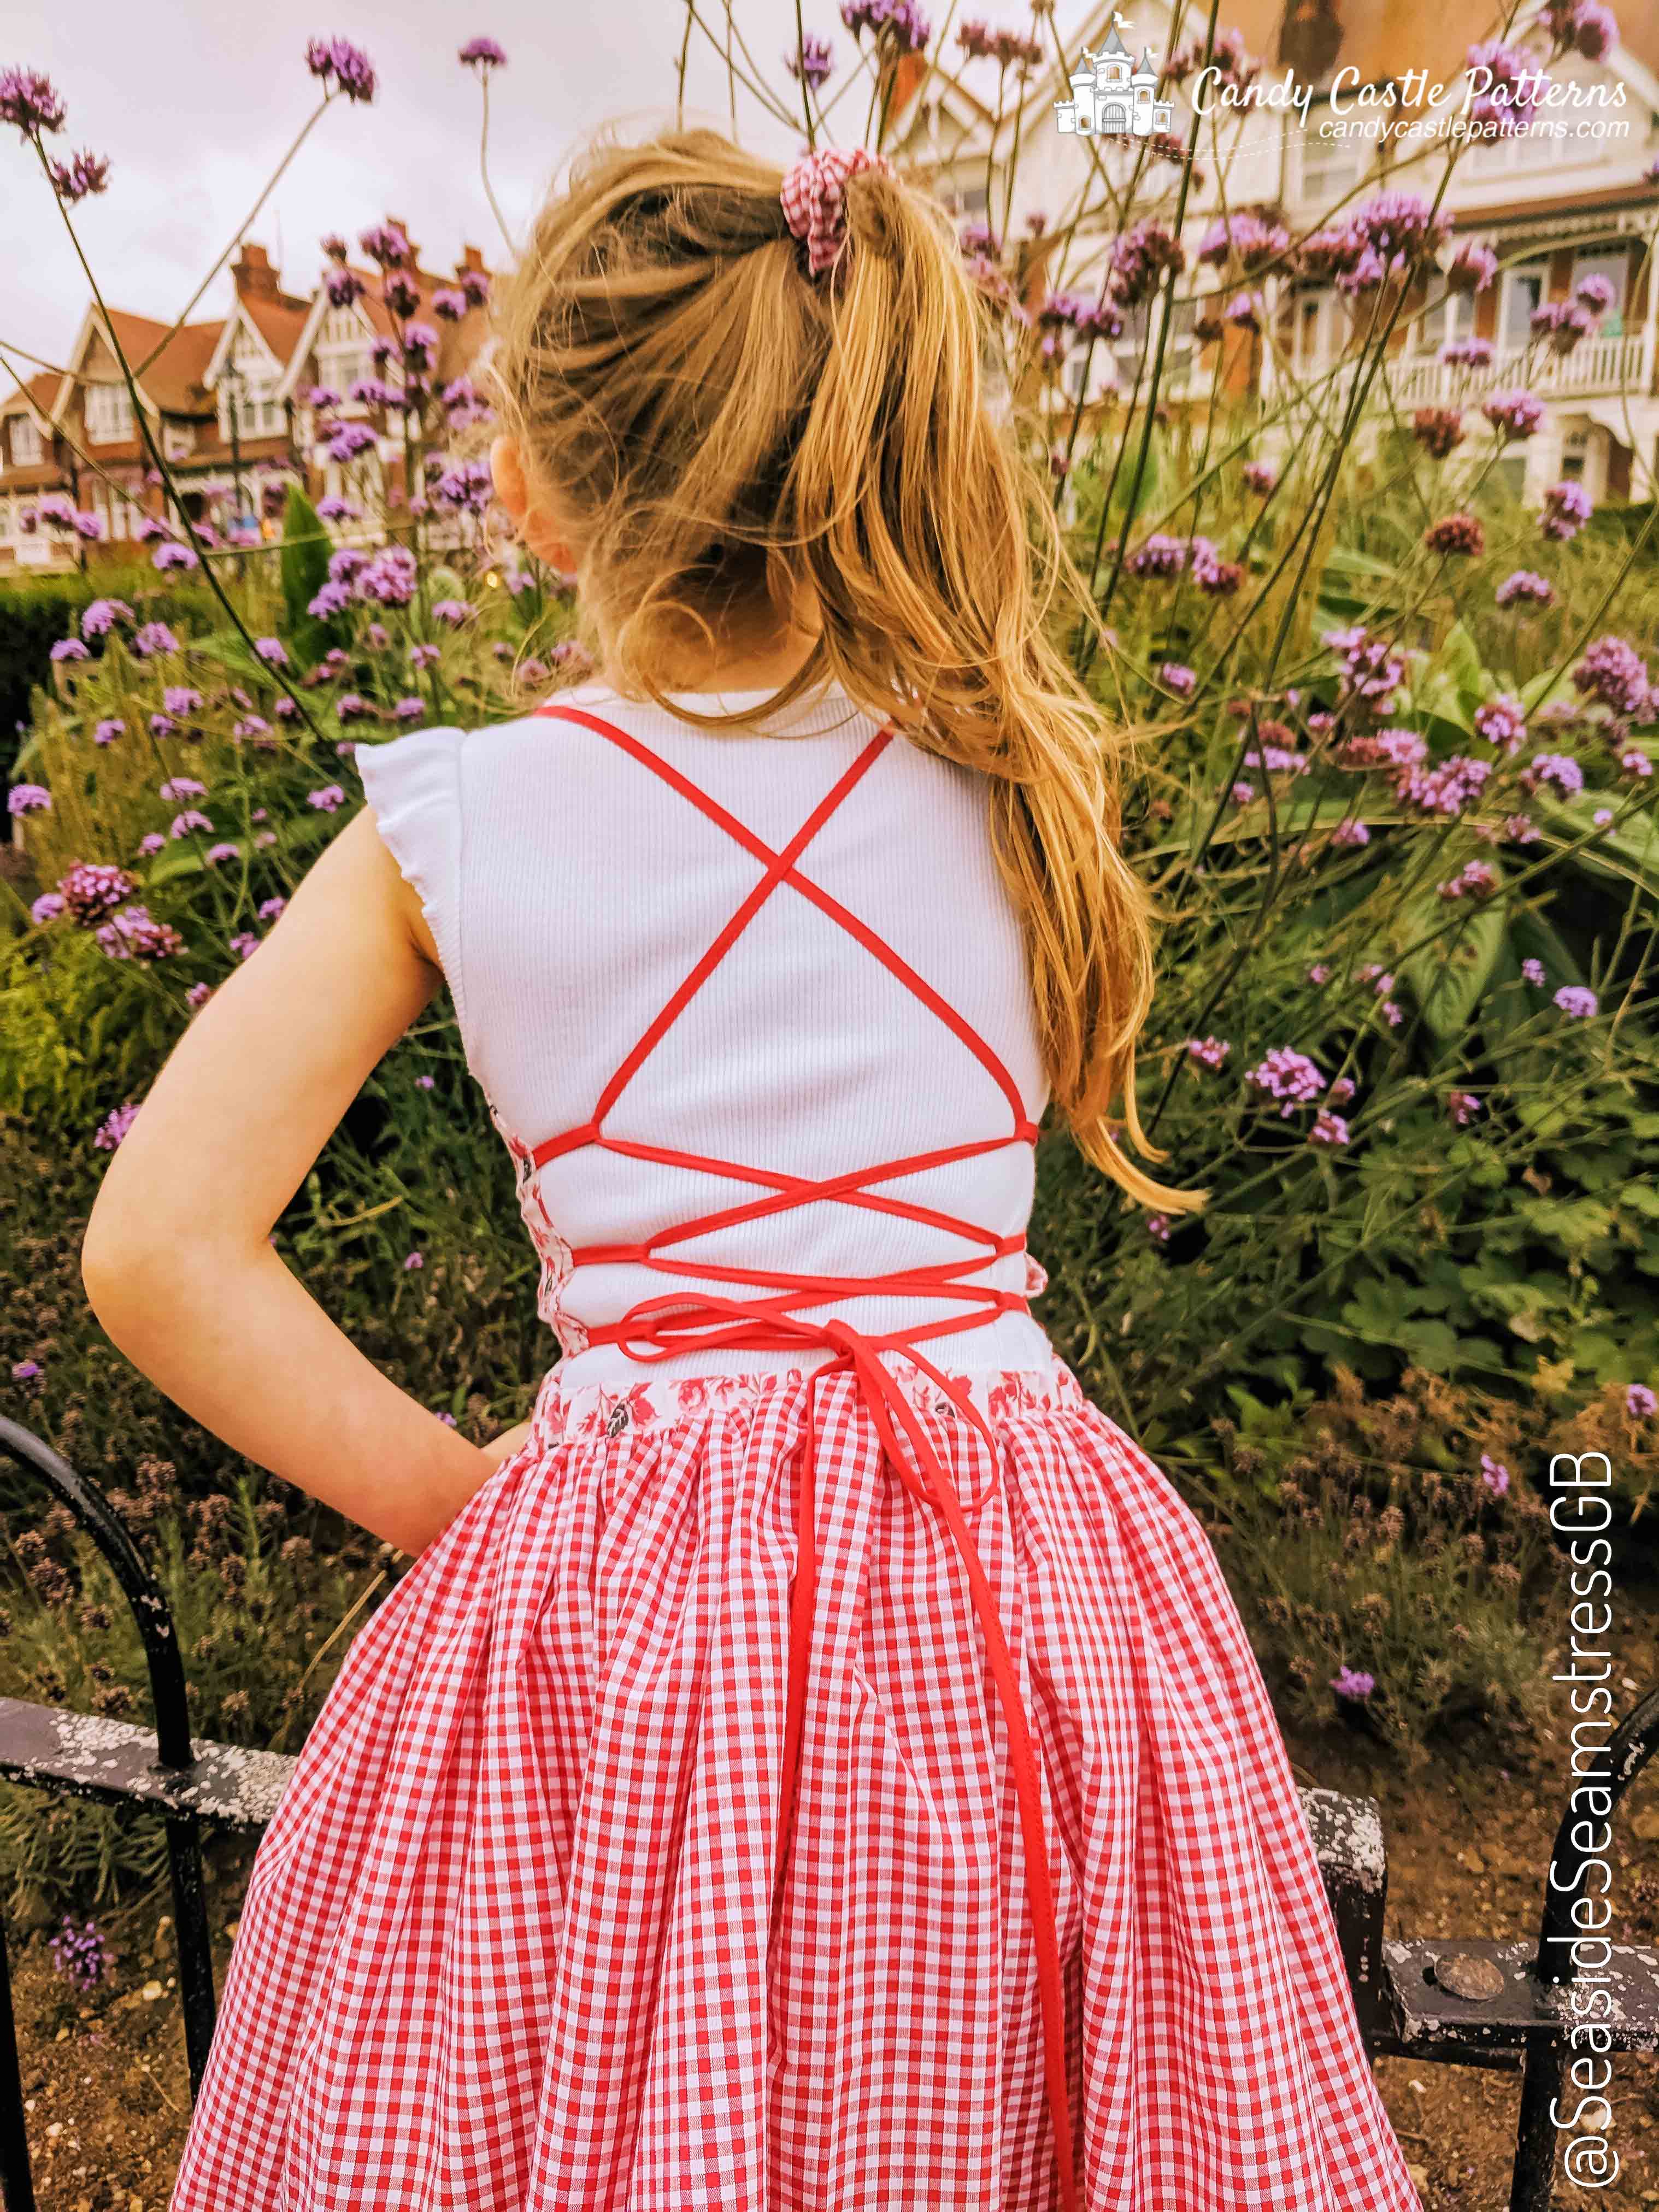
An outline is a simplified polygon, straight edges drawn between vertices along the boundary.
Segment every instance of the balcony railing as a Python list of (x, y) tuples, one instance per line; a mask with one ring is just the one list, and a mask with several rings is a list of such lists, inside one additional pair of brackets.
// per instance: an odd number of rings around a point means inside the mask
[[(1613, 337), (1588, 337), (1564, 356), (1542, 346), (1498, 352), (1485, 368), (1469, 368), (1428, 356), (1392, 356), (1384, 366), (1395, 405), (1401, 409), (1475, 402), (1492, 392), (1522, 386), (1547, 398), (1584, 395), (1649, 397), (1654, 391), (1654, 340), (1646, 331)], [(1373, 399), (1382, 399), (1380, 381)]]

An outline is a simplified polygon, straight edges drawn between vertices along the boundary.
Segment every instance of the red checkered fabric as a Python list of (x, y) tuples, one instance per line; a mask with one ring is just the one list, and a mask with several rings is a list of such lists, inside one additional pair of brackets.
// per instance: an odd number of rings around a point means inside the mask
[(829, 149), (800, 156), (787, 173), (780, 196), (791, 234), (806, 246), (809, 273), (815, 277), (834, 266), (845, 242), (845, 190), (850, 179), (868, 170), (891, 176), (896, 173), (886, 156), (860, 148), (847, 149)]
[[(787, 845), (775, 853), (614, 725), (563, 708), (659, 775), (767, 864), (760, 881), (616, 1072), (588, 1121), (539, 1147), (537, 1162), (587, 1146), (688, 1165), (763, 1194), (634, 1247), (578, 1249), (575, 1265), (626, 1258), (690, 1283), (595, 1332), (641, 1364), (627, 1393), (544, 1384), (529, 1438), (423, 1553), (350, 1648), (257, 1856), (172, 2212), (551, 2212), (551, 2208), (1056, 2212), (1401, 2212), (1418, 2203), (1368, 2071), (1312, 1847), (1261, 1676), (1206, 1538), (1160, 1474), (1084, 1397), (1063, 1366), (1022, 1374), (945, 1371), (920, 1350), (1024, 1301), (965, 1279), (987, 1256), (848, 1281), (677, 1261), (676, 1243), (830, 1199), (1004, 1244), (896, 1196), (890, 1186), (928, 1162), (905, 1158), (815, 1183), (605, 1134), (608, 1109), (760, 908), (784, 884), (812, 901), (976, 1052), (1010, 1097), (1012, 1129), (957, 1156), (1032, 1140), (1018, 1091), (983, 1040), (797, 863), (891, 733), (879, 734)], [(691, 1346), (831, 1355), (810, 1372), (649, 1380), (649, 1366)], [(966, 1309), (878, 1337), (817, 1312), (875, 1288)]]

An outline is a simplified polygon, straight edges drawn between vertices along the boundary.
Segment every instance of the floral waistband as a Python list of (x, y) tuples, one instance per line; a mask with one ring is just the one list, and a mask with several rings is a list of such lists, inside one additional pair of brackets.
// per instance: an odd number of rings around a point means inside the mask
[[(713, 1373), (607, 1385), (591, 1384), (566, 1389), (556, 1367), (543, 1382), (532, 1418), (531, 1440), (544, 1448), (559, 1442), (619, 1436), (629, 1430), (757, 1406), (773, 1393), (803, 1391), (810, 1370), (796, 1368), (758, 1374)], [(948, 1372), (951, 1384), (982, 1417), (993, 1424), (1042, 1410), (1075, 1409), (1089, 1403), (1070, 1370), (1059, 1360), (1043, 1368)], [(920, 1368), (902, 1358), (889, 1368), (899, 1389), (916, 1411), (949, 1420), (962, 1419), (960, 1406)], [(842, 1376), (843, 1387), (854, 1387), (852, 1376)]]

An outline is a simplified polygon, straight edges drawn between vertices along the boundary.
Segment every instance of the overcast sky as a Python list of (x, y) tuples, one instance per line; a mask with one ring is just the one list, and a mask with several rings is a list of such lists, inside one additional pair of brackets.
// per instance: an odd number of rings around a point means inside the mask
[[(104, 154), (112, 163), (109, 191), (75, 211), (89, 256), (110, 304), (171, 320), (231, 234), (315, 101), (303, 58), (307, 37), (321, 33), (347, 35), (369, 52), (380, 82), (372, 106), (333, 102), (249, 233), (280, 258), (288, 289), (308, 292), (319, 267), (318, 239), (333, 229), (351, 236), (388, 213), (405, 219), (428, 267), (448, 268), (469, 240), (496, 264), (504, 249), (477, 179), (478, 83), (455, 59), (462, 41), (481, 33), (499, 40), (509, 58), (491, 85), (492, 179), (507, 220), (515, 228), (535, 209), (556, 165), (575, 140), (605, 119), (671, 106), (684, 11), (677, 0), (480, 0), (458, 11), (434, 0), (342, 0), (342, 5), (225, 5), (225, 0), (82, 0), (47, 9), (40, 1), (11, 15), (0, 61), (45, 70), (68, 102), (68, 123), (54, 149)], [(58, 362), (70, 345), (87, 300), (87, 288), (33, 156), (9, 130), (0, 149), (0, 337)], [(775, 85), (781, 52), (794, 41), (794, 0), (738, 0), (738, 26)], [(689, 81), (709, 121), (727, 119), (725, 66), (699, 33)], [(831, 0), (806, 0), (806, 26), (830, 36), (844, 73), (854, 52)], [(750, 109), (739, 118), (749, 143), (792, 154), (795, 139)], [(229, 289), (222, 283), (196, 314), (222, 313)], [(718, 24), (724, 14), (716, 3), (699, 11)]]

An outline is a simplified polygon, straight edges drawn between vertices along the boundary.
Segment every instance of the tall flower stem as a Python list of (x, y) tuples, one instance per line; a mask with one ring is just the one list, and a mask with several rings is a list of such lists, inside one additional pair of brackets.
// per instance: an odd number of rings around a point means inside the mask
[[(50, 164), (37, 131), (29, 136), (123, 376), (140, 438), (174, 507), (205, 581), (236, 632), (257, 662), (259, 657), (254, 638), (215, 571), (201, 560), (205, 548), (186, 509), (177, 483), (144, 411), (135, 371), (121, 343), (95, 276), (70, 217), (53, 184)], [(293, 685), (279, 673), (276, 678), (310, 734), (321, 744), (326, 740)]]
[(516, 251), (511, 233), (495, 197), (490, 178), (488, 157), (489, 127), (489, 65), (486, 63), (480, 69), (482, 118), (479, 156), (481, 179), (485, 197), (509, 253)]
[(816, 132), (811, 104), (811, 90), (807, 76), (804, 21), (802, 0), (795, 0), (795, 15), (797, 38), (796, 55), (800, 82), (802, 105), (808, 151), (816, 149)]
[(306, 121), (230, 240), (206, 273), (173, 323), (136, 368), (134, 375), (142, 376), (181, 329), (211, 284), (239, 246), (272, 192), (335, 95), (330, 89)]

